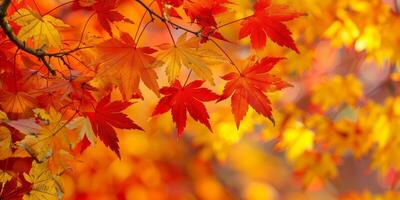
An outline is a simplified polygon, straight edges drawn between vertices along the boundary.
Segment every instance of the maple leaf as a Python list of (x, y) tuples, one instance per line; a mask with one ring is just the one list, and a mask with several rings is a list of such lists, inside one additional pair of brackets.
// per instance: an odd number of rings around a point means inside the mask
[(41, 127), (37, 124), (33, 118), (29, 119), (20, 119), (8, 121), (5, 121), (5, 123), (14, 128), (22, 133), (27, 135), (32, 134), (36, 134), (40, 132)]
[(27, 41), (28, 39), (33, 38), (34, 44), (34, 48), (51, 47), (61, 47), (61, 38), (60, 34), (55, 27), (62, 28), (70, 27), (61, 20), (56, 18), (49, 15), (42, 16), (29, 9), (22, 8), (16, 11), (10, 18), (12, 20), (22, 27), (21, 28), (17, 35), (19, 39), (23, 41)]
[(196, 22), (199, 25), (203, 27), (209, 27), (207, 26), (216, 27), (217, 25), (215, 18), (215, 14), (216, 15), (220, 14), (226, 11), (227, 9), (224, 4), (226, 4), (230, 2), (227, 0), (189, 0), (183, 2), (183, 7), (186, 13), (190, 18), (192, 22)]
[(27, 123), (25, 126), (20, 122), (21, 120), (16, 121), (13, 125), (25, 135), (25, 136), (22, 140), (18, 142), (19, 146), (26, 151), (33, 157), (37, 160), (41, 161), (45, 161), (54, 156), (56, 152), (60, 149), (70, 149), (71, 143), (68, 134), (69, 130), (65, 127), (67, 122), (63, 119), (63, 115), (55, 110), (54, 108), (50, 107), (49, 111), (42, 109), (37, 108), (33, 110), (37, 123), (41, 125), (41, 126), (36, 127), (35, 124), (28, 119), (26, 119)]
[(268, 73), (274, 66), (278, 62), (284, 58), (265, 57), (251, 66), (248, 66), (245, 70), (240, 73), (229, 73), (221, 78), (230, 82), (225, 85), (223, 93), (218, 101), (221, 101), (232, 96), (231, 103), (232, 110), (237, 127), (239, 128), (240, 122), (247, 113), (249, 104), (257, 112), (268, 118), (273, 122), (271, 103), (267, 96), (263, 93), (282, 89), (291, 86), (291, 85), (281, 80), (280, 78)]
[(31, 169), (32, 163), (32, 158), (28, 157), (24, 158), (21, 158), (12, 157), (2, 160), (0, 160), (0, 182), (5, 182), (10, 180), (12, 176), (10, 175), (21, 174), (27, 172)]
[(160, 11), (165, 18), (168, 19), (171, 17), (181, 18), (175, 9), (175, 8), (179, 7), (183, 4), (183, 0), (156, 0), (157, 3), (160, 10)]
[(24, 176), (27, 181), (32, 184), (32, 190), (24, 195), (24, 200), (36, 200), (43, 199), (54, 200), (61, 199), (62, 193), (62, 189), (60, 188), (60, 184), (56, 176), (51, 173), (48, 169), (48, 162), (44, 162), (38, 163), (35, 160), (29, 173), (29, 174), (24, 173)]
[(37, 102), (35, 98), (25, 92), (22, 91), (10, 92), (5, 91), (1, 96), (0, 94), (0, 103), (2, 106), (3, 110), (9, 113), (15, 113), (19, 114), (24, 113), (29, 111), (36, 106)]
[(264, 47), (266, 43), (267, 36), (273, 41), (279, 45), (288, 47), (295, 51), (298, 53), (300, 52), (294, 42), (293, 38), (291, 37), (291, 33), (283, 22), (289, 21), (294, 19), (305, 14), (294, 12), (287, 12), (287, 6), (279, 5), (271, 5), (271, 0), (257, 0), (254, 5), (255, 14), (245, 19), (241, 24), (239, 35), (240, 39), (250, 35), (251, 42), (253, 49), (260, 49)]
[(112, 150), (120, 157), (118, 142), (118, 137), (117, 139), (116, 133), (113, 127), (123, 129), (133, 129), (144, 130), (139, 126), (137, 125), (123, 113), (121, 111), (129, 107), (132, 103), (124, 101), (118, 101), (110, 102), (111, 97), (110, 94), (101, 99), (98, 103), (96, 107), (94, 112), (87, 112), (85, 113), (89, 119), (93, 129), (94, 133), (102, 140), (104, 144)]
[(127, 18), (119, 12), (115, 10), (117, 7), (118, 0), (74, 0), (72, 4), (72, 9), (75, 10), (81, 9), (84, 10), (93, 10), (97, 15), (97, 19), (101, 27), (112, 37), (113, 35), (111, 27), (111, 23), (123, 21), (126, 22), (134, 24), (132, 23), (134, 22)]
[(121, 33), (120, 40), (113, 38), (106, 41), (98, 45), (98, 47), (101, 53), (103, 70), (106, 76), (114, 76), (113, 79), (117, 79), (118, 81), (119, 88), (125, 100), (130, 99), (133, 95), (139, 91), (139, 85), (140, 79), (150, 89), (158, 95), (159, 95), (159, 87), (157, 81), (157, 75), (153, 68), (157, 60), (149, 54), (151, 54), (157, 51), (155, 49), (148, 47), (137, 48), (133, 39), (128, 33)]
[[(78, 133), (78, 141), (74, 144), (75, 147), (79, 146), (81, 148), (79, 152), (83, 152), (89, 145), (92, 145), (96, 143), (96, 137), (92, 127), (89, 119), (85, 117), (78, 117), (73, 120), (67, 125), (67, 128), (72, 129), (77, 129)], [(83, 145), (81, 146), (78, 145)]]
[(133, 23), (132, 21), (125, 17), (120, 13), (119, 12), (114, 10), (117, 6), (117, 0), (99, 0), (93, 5), (93, 9), (94, 9), (97, 15), (98, 21), (100, 24), (107, 32), (110, 36), (113, 36), (111, 29), (111, 23), (119, 21), (124, 21), (129, 23)]
[[(13, 64), (9, 59), (8, 61), (9, 57), (4, 52), (0, 50), (0, 69), (5, 71), (10, 72), (13, 70)], [(6, 48), (4, 47), (3, 47), (1, 48)]]
[(5, 159), (12, 155), (12, 140), (11, 133), (7, 127), (1, 126), (0, 129), (0, 159)]
[(202, 88), (201, 85), (205, 82), (198, 80), (192, 82), (185, 86), (182, 86), (180, 82), (177, 80), (172, 83), (170, 87), (164, 87), (160, 89), (160, 93), (164, 95), (160, 100), (152, 114), (154, 116), (165, 113), (170, 110), (173, 118), (173, 120), (176, 124), (178, 129), (178, 136), (181, 136), (182, 132), (186, 125), (186, 112), (188, 111), (194, 120), (198, 121), (203, 124), (212, 132), (211, 126), (209, 122), (209, 116), (205, 107), (202, 102), (206, 102), (218, 99), (219, 96), (206, 88)]
[(2, 185), (0, 193), (0, 199), (9, 200), (22, 200), (25, 193), (28, 193), (32, 188), (30, 183), (26, 181), (22, 176), (21, 181), (22, 182), (18, 182), (18, 178), (17, 177), (13, 177), (13, 178), (5, 183), (1, 183), (0, 181), (0, 185)]
[(214, 81), (212, 75), (212, 71), (206, 66), (212, 63), (216, 63), (224, 61), (224, 58), (214, 51), (210, 49), (204, 48), (199, 47), (199, 39), (196, 37), (189, 38), (187, 41), (186, 37), (187, 33), (183, 33), (178, 39), (175, 45), (171, 44), (165, 44), (159, 45), (160, 49), (164, 51), (157, 55), (157, 58), (165, 64), (169, 82), (174, 81), (178, 77), (180, 72), (181, 66), (185, 66), (192, 70), (201, 78), (208, 81), (214, 85)]

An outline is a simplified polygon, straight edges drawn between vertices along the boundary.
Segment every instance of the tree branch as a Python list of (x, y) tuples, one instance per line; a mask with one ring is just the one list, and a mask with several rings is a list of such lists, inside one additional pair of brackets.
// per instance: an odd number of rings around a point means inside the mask
[(197, 36), (198, 37), (202, 37), (207, 38), (207, 37), (202, 35), (201, 32), (201, 30), (197, 31), (194, 31), (184, 27), (165, 18), (166, 17), (161, 16), (154, 11), (141, 0), (134, 0), (137, 2), (150, 13), (151, 16), (154, 16), (163, 22), (170, 24), (173, 27), (177, 29), (180, 29), (193, 34)]
[(11, 4), (11, 0), (4, 0), (2, 4), (0, 6), (0, 25), (2, 29), (7, 36), (10, 40), (12, 42), (20, 49), (30, 54), (35, 56), (40, 60), (42, 61), (52, 75), (55, 75), (55, 71), (51, 66), (45, 59), (45, 55), (46, 55), (45, 51), (41, 49), (34, 49), (29, 47), (25, 45), (25, 43), (18, 39), (18, 38), (14, 33), (10, 25), (6, 19), (5, 18), (7, 15), (7, 10), (10, 4)]
[(11, 0), (3, 0), (3, 1), (0, 5), (0, 26), (11, 42), (12, 42), (20, 49), (38, 58), (45, 66), (52, 75), (56, 75), (56, 70), (53, 69), (49, 61), (46, 60), (46, 57), (50, 58), (48, 60), (52, 57), (57, 57), (59, 58), (85, 48), (92, 48), (90, 47), (78, 47), (74, 49), (67, 51), (60, 52), (54, 53), (49, 53), (44, 50), (41, 48), (36, 49), (26, 46), (25, 42), (22, 41), (17, 37), (13, 31), (11, 26), (6, 19), (8, 7), (10, 6), (11, 2)]

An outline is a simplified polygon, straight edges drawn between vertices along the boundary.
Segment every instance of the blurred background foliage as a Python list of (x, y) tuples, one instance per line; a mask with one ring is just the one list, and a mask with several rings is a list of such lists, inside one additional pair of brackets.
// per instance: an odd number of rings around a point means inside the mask
[[(269, 41), (266, 48), (256, 52), (250, 52), (249, 40), (241, 40), (241, 45), (222, 43), (225, 49), (239, 59), (254, 53), (259, 57), (284, 55), (287, 59), (274, 68), (274, 72), (295, 86), (272, 95), (276, 126), (250, 109), (238, 131), (235, 125), (228, 101), (209, 106), (214, 133), (210, 133), (205, 127), (197, 125), (190, 120), (182, 138), (177, 139), (174, 126), (168, 114), (155, 118), (149, 118), (157, 100), (156, 96), (144, 88), (143, 95), (146, 101), (139, 101), (125, 112), (147, 131), (119, 131), (121, 154), (120, 160), (101, 143), (87, 149), (61, 178), (66, 199), (88, 199), (183, 200), (199, 199), (210, 200), (239, 199), (250, 200), (302, 200), (341, 199), (345, 200), (400, 199), (398, 191), (398, 181), (400, 177), (400, 137), (399, 133), (400, 119), (399, 73), (400, 55), (400, 20), (395, 1), (385, 0), (274, 0), (274, 3), (288, 4), (291, 9), (308, 14), (289, 23), (289, 28), (294, 34), (300, 54), (280, 47)], [(252, 0), (234, 0), (229, 7), (231, 11), (216, 18), (220, 24), (252, 14)], [(169, 36), (162, 24), (151, 24), (142, 39), (140, 44), (155, 45), (168, 40)], [(144, 11), (127, 0), (118, 10), (134, 21), (139, 21)], [(227, 39), (238, 43), (239, 22), (220, 30)], [(80, 24), (81, 18), (61, 11), (60, 15), (65, 15), (67, 24)], [(64, 2), (52, 1), (40, 1), (43, 7), (51, 8)], [(227, 65), (212, 69), (217, 74), (231, 70)], [(126, 30), (136, 30), (136, 24), (120, 24)], [(223, 81), (215, 76), (219, 94), (223, 89)], [(96, 58), (88, 51), (84, 57), (89, 61)], [(79, 11), (86, 19), (89, 13)], [(160, 78), (166, 84), (168, 80)], [(177, 31), (175, 37), (181, 34)]]

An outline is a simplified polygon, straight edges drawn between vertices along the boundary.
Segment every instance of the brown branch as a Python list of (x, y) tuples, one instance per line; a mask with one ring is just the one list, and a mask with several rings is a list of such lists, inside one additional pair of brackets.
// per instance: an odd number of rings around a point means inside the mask
[(151, 16), (153, 17), (153, 16), (157, 18), (163, 22), (170, 24), (173, 27), (177, 29), (180, 29), (193, 34), (197, 36), (198, 37), (202, 37), (206, 38), (206, 36), (203, 36), (201, 33), (202, 30), (201, 29), (198, 31), (194, 31), (184, 27), (174, 22), (173, 22), (166, 18), (158, 14), (148, 6), (141, 0), (134, 0), (137, 2), (150, 13)]
[(41, 49), (34, 49), (27, 46), (26, 46), (24, 42), (18, 39), (18, 38), (14, 33), (10, 25), (6, 19), (5, 18), (7, 15), (7, 10), (10, 4), (11, 4), (11, 0), (4, 0), (2, 4), (0, 6), (0, 25), (2, 29), (7, 36), (10, 40), (12, 42), (20, 49), (30, 54), (35, 56), (40, 60), (43, 62), (43, 63), (47, 68), (51, 74), (55, 75), (55, 71), (51, 66), (45, 59), (45, 51)]
[[(56, 75), (56, 70), (53, 69), (49, 61), (51, 57), (57, 57), (59, 58), (85, 48), (92, 48), (90, 47), (78, 47), (74, 49), (67, 51), (60, 52), (54, 53), (49, 53), (44, 50), (41, 48), (35, 49), (28, 46), (22, 41), (17, 37), (13, 31), (11, 26), (6, 19), (8, 7), (10, 6), (11, 2), (11, 0), (3, 0), (3, 1), (0, 5), (0, 26), (11, 42), (13, 42), (17, 47), (25, 52), (30, 54), (38, 58), (44, 65), (52, 75)], [(48, 60), (46, 60), (46, 57), (48, 57)]]

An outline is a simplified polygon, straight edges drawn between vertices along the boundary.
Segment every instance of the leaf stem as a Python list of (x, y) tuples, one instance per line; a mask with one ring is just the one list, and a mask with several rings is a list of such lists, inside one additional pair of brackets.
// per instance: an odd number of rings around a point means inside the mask
[(216, 29), (218, 29), (232, 24), (240, 21), (245, 20), (250, 17), (252, 16), (248, 16), (246, 17), (242, 17), (244, 18), (237, 19), (233, 21), (229, 22), (226, 23), (216, 27)]
[[(140, 26), (141, 26), (146, 15), (148, 11), (147, 8), (146, 10), (143, 14), (139, 22), (138, 27), (134, 36), (134, 41), (136, 41), (140, 28)], [(151, 5), (156, 1), (154, 0), (149, 4), (149, 7), (151, 7)]]
[(79, 42), (77, 46), (77, 48), (79, 48), (82, 42), (84, 35), (85, 31), (90, 20), (94, 15), (95, 13), (94, 11), (88, 18), (85, 23), (83, 28)]
[(167, 23), (165, 21), (164, 23), (168, 31), (172, 41), (175, 47), (176, 47), (176, 43), (173, 36), (171, 31)]
[(192, 71), (192, 69), (191, 69), (188, 74), (183, 86), (184, 88), (186, 86), (191, 75)]
[(152, 19), (146, 23), (139, 35), (136, 41), (135, 42), (135, 46), (137, 46), (145, 30), (149, 24), (153, 22), (153, 19)]
[[(189, 33), (191, 33), (198, 37), (204, 38), (209, 40), (213, 42), (223, 53), (229, 60), (236, 70), (241, 74), (240, 70), (227, 53), (220, 45), (213, 40), (209, 38), (205, 35), (201, 34), (202, 28), (198, 31), (193, 31), (173, 22), (166, 18), (158, 14), (147, 5), (141, 0), (134, 0), (137, 2), (144, 8), (149, 12), (151, 17), (154, 16), (166, 24), (171, 37), (173, 41), (175, 46), (176, 46), (170, 29), (168, 26), (168, 24), (177, 29), (180, 29)], [(246, 19), (251, 16), (235, 20), (226, 24), (222, 25), (216, 28), (220, 28), (239, 21)]]
[[(52, 75), (56, 75), (56, 70), (54, 70), (49, 61), (45, 60), (47, 56), (50, 60), (51, 57), (61, 57), (83, 49), (79, 47), (80, 43), (77, 48), (68, 51), (53, 53), (49, 53), (44, 50), (41, 48), (36, 49), (26, 46), (25, 42), (21, 41), (15, 34), (12, 29), (11, 26), (6, 19), (8, 7), (10, 6), (11, 2), (11, 0), (3, 0), (3, 1), (0, 5), (0, 26), (3, 31), (7, 36), (11, 42), (13, 42), (19, 49), (36, 57), (40, 60)], [(88, 47), (83, 47), (86, 48), (90, 48)]]
[(173, 22), (158, 14), (147, 5), (141, 0), (134, 0), (137, 2), (150, 13), (150, 15), (155, 17), (162, 21), (171, 25), (171, 26), (177, 28), (175, 29), (180, 29), (193, 34), (197, 36), (198, 37), (202, 37), (201, 32), (201, 30), (197, 31), (194, 31), (184, 27), (174, 22)]
[(229, 55), (215, 40), (211, 39), (208, 40), (215, 44), (218, 49), (227, 57), (230, 62), (238, 72), (240, 75), (241, 73), (241, 72), (237, 65), (235, 64), (233, 60)]

